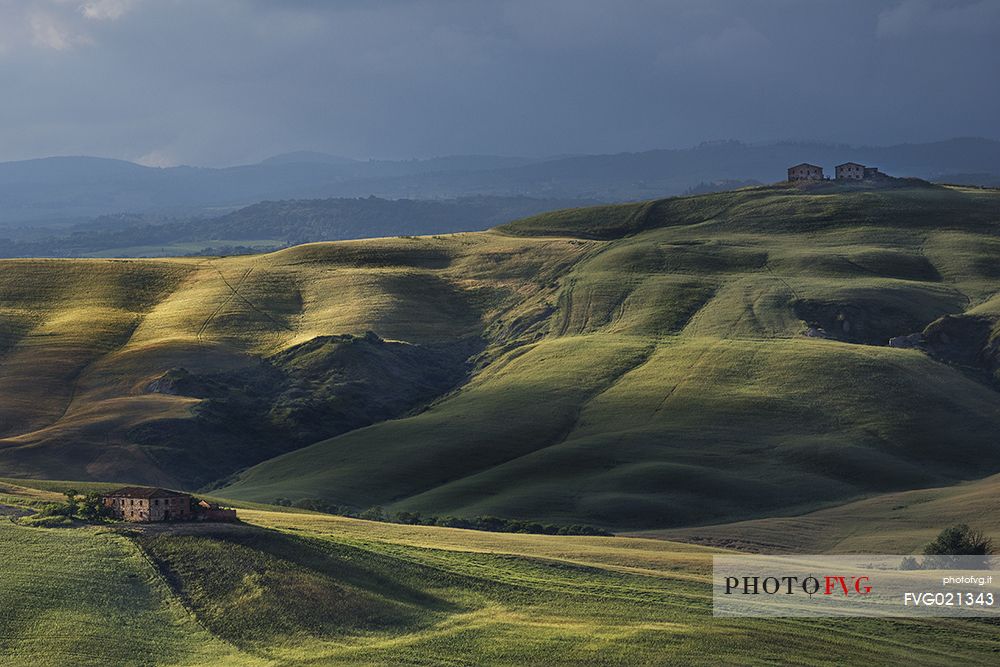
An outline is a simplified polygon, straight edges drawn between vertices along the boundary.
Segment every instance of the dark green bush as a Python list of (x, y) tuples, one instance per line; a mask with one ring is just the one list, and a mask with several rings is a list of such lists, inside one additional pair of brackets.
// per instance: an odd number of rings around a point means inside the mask
[(927, 545), (924, 550), (924, 555), (989, 555), (993, 553), (993, 547), (992, 540), (984, 535), (981, 530), (974, 530), (966, 524), (958, 524), (942, 531), (935, 540)]
[(967, 524), (958, 524), (942, 531), (935, 540), (928, 544), (924, 550), (925, 557), (922, 564), (922, 568), (931, 569), (954, 568), (967, 568), (986, 569), (990, 567), (990, 556), (993, 552), (993, 542), (982, 531), (970, 528)]

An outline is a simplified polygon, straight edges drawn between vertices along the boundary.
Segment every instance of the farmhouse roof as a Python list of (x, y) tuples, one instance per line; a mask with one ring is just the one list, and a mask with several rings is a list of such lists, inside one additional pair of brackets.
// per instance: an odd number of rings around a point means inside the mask
[(819, 169), (823, 168), (821, 166), (809, 163), (800, 163), (788, 168), (792, 169), (800, 167), (811, 167)]
[(143, 487), (123, 487), (104, 495), (108, 497), (150, 498), (177, 497), (181, 497), (189, 495), (185, 493), (159, 488)]
[(852, 166), (864, 167), (865, 165), (859, 163), (853, 162), (846, 162), (839, 165), (837, 165), (837, 167)]

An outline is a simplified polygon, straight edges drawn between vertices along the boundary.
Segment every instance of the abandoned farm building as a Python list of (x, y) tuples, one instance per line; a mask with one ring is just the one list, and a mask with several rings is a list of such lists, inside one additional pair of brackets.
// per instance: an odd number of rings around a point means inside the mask
[(835, 166), (835, 176), (837, 180), (842, 180), (846, 179), (851, 180), (862, 180), (864, 177), (865, 166), (861, 164), (853, 162), (848, 162)]
[(115, 517), (127, 521), (148, 522), (187, 519), (192, 518), (191, 495), (159, 488), (135, 487), (124, 487), (103, 496), (104, 505), (110, 508)]
[(195, 507), (195, 519), (205, 521), (237, 521), (237, 514), (235, 509), (222, 507), (214, 503), (210, 503), (204, 500), (200, 500)]
[(137, 487), (124, 487), (102, 496), (103, 503), (116, 518), (132, 522), (150, 522), (196, 520), (201, 521), (236, 521), (237, 517), (235, 510), (221, 507), (203, 500), (194, 503), (190, 494), (159, 488)]
[(835, 176), (837, 180), (859, 180), (870, 179), (881, 175), (877, 167), (870, 167), (854, 162), (846, 162), (835, 167)]
[(789, 168), (787, 171), (789, 181), (810, 180), (824, 180), (823, 167), (807, 163), (802, 163)]

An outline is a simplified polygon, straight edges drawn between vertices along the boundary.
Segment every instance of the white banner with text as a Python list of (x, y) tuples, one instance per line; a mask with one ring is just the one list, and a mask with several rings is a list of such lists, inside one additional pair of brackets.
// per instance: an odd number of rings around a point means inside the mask
[(713, 556), (713, 615), (720, 616), (819, 617), (824, 616), (912, 617), (1000, 617), (1000, 576), (993, 558), (988, 556), (916, 555), (791, 555), (728, 554)]

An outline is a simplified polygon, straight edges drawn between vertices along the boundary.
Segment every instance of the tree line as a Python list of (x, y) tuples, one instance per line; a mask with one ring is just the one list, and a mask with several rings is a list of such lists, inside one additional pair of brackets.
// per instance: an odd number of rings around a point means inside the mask
[(583, 524), (555, 524), (504, 518), (486, 515), (468, 518), (462, 517), (425, 515), (418, 512), (403, 511), (392, 513), (380, 506), (359, 510), (337, 505), (318, 499), (309, 498), (293, 501), (286, 498), (277, 498), (273, 504), (286, 507), (292, 507), (353, 518), (399, 524), (458, 528), (493, 532), (552, 535), (609, 536), (613, 534), (601, 528)]

